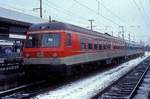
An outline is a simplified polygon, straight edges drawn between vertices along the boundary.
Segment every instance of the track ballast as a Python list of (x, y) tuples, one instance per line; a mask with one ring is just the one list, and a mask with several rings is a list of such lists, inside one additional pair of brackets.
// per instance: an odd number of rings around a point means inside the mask
[(127, 74), (111, 85), (98, 94), (94, 97), (92, 98), (95, 99), (130, 99), (134, 97), (139, 87), (140, 86), (143, 79), (146, 74), (150, 69), (149, 70), (150, 64), (150, 57), (149, 57), (142, 62)]

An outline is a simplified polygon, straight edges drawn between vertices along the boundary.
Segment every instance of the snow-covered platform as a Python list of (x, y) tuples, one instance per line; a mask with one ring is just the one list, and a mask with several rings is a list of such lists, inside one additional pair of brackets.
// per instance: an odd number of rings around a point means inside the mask
[(93, 77), (86, 78), (76, 81), (69, 83), (56, 89), (50, 91), (43, 94), (40, 94), (33, 98), (36, 99), (89, 99), (105, 88), (110, 85), (118, 79), (124, 75), (139, 64), (139, 63), (145, 59), (150, 55), (146, 54), (144, 57), (140, 57), (136, 59), (134, 59), (128, 62), (124, 63), (119, 66), (108, 71), (103, 72), (92, 76)]

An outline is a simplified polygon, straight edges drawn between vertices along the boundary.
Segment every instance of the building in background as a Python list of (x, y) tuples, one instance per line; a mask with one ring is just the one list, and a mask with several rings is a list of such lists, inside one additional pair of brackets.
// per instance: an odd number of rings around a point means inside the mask
[[(20, 53), (23, 45), (24, 40), (26, 37), (26, 32), (30, 26), (30, 25), (38, 23), (47, 22), (49, 21), (47, 20), (46, 20), (30, 15), (25, 14), (15, 11), (0, 7), (0, 37), (1, 43), (5, 43), (3, 44), (0, 44), (0, 49), (1, 51), (3, 46), (7, 47), (2, 49), (8, 50), (7, 46), (8, 46), (6, 43), (10, 42), (12, 43), (12, 47), (11, 49), (9, 44), (9, 49), (9, 50), (13, 50), (9, 52), (16, 52)], [(4, 50), (3, 52), (5, 52)], [(4, 45), (5, 44), (7, 45)]]

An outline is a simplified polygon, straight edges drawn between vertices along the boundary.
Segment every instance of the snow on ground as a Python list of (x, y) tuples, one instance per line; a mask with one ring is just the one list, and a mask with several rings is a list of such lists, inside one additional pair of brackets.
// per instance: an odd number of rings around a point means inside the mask
[(94, 95), (96, 95), (99, 91), (103, 90), (103, 89), (111, 84), (123, 75), (125, 74), (146, 58), (149, 56), (147, 55), (144, 57), (135, 59), (128, 62), (124, 63), (117, 67), (108, 71), (101, 73), (95, 75), (91, 77), (82, 79), (77, 81), (72, 82), (58, 88), (50, 91), (46, 93), (38, 95), (39, 96), (34, 97), (34, 99), (89, 99)]
[(145, 55), (148, 56), (149, 55), (150, 57), (150, 52), (146, 51), (148, 52), (145, 52)]

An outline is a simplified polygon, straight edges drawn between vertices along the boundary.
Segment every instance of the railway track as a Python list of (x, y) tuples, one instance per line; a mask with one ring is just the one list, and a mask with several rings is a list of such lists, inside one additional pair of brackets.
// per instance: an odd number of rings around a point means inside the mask
[(39, 79), (38, 81), (38, 79), (34, 81), (31, 81), (29, 84), (29, 82), (26, 84), (19, 86), (15, 88), (10, 89), (5, 91), (1, 91), (0, 94), (0, 99), (27, 99), (32, 97), (38, 94), (45, 92), (49, 90), (54, 89), (66, 83), (67, 81), (63, 79), (60, 78), (60, 79), (54, 76), (50, 76), (49, 78), (45, 78), (42, 80)]
[(148, 71), (150, 71), (150, 57), (147, 58), (132, 70), (127, 74), (111, 85), (103, 90), (103, 91), (99, 93), (95, 96), (94, 95), (93, 99), (132, 99), (137, 93), (137, 91), (141, 84)]
[(18, 87), (4, 91), (0, 92), (0, 97), (3, 99), (25, 99), (31, 97), (31, 96), (36, 94), (40, 92), (41, 91), (40, 88), (44, 86), (41, 85), (45, 85), (47, 81), (45, 80), (41, 80), (43, 81), (39, 81), (32, 83), (24, 85), (22, 85)]
[(65, 84), (71, 80), (65, 80), (62, 78), (58, 78), (54, 76), (50, 77), (48, 78), (50, 79), (41, 80), (34, 82), (24, 85), (8, 90), (0, 92), (0, 98), (3, 99), (27, 99), (32, 98), (32, 97), (45, 92), (56, 88)]
[[(19, 87), (12, 90), (8, 90), (5, 92), (0, 93), (0, 97), (2, 97), (2, 99), (25, 99), (33, 97), (39, 94), (43, 93), (52, 89), (54, 89), (65, 84), (66, 84), (67, 81), (61, 81), (63, 82), (59, 81), (57, 83), (55, 79), (55, 82), (53, 82), (50, 84), (49, 84), (50, 82), (47, 83), (47, 81), (42, 81), (33, 83)], [(130, 87), (130, 88), (128, 88), (126, 88), (126, 95), (128, 90), (129, 91), (130, 89), (131, 88), (134, 87), (132, 90), (132, 91), (134, 94), (134, 91), (133, 90), (135, 87), (134, 83), (135, 82), (131, 83), (127, 81), (129, 80), (130, 82), (129, 78), (130, 79), (133, 81), (133, 77), (134, 79), (133, 75), (137, 77), (140, 79), (142, 79), (142, 75), (144, 77), (145, 74), (142, 74), (145, 72), (146, 73), (145, 69), (149, 70), (149, 64), (148, 64), (150, 61), (150, 57), (148, 58), (138, 65), (135, 70), (131, 71), (129, 74), (129, 76), (124, 76), (124, 78), (127, 78), (123, 80), (122, 78), (117, 82), (111, 86), (113, 88), (106, 88), (108, 89), (102, 92), (104, 93), (99, 94), (95, 97), (93, 98), (106, 99), (112, 99), (112, 96), (116, 99), (119, 92), (121, 93), (123, 93), (123, 91), (118, 91), (118, 93), (117, 91), (118, 90), (122, 89), (125, 87), (121, 84), (127, 85), (125, 86), (127, 87), (131, 86)], [(120, 82), (120, 81), (123, 82), (118, 85), (114, 85), (116, 84)], [(113, 92), (115, 95), (111, 94), (111, 92)], [(135, 71), (137, 68), (138, 73)], [(111, 89), (111, 91), (107, 90), (110, 89)], [(139, 80), (137, 82), (141, 83), (139, 81)], [(118, 94), (114, 93), (115, 92), (116, 92)], [(126, 97), (125, 94), (124, 97)], [(51, 81), (53, 81), (52, 79)], [(123, 99), (122, 97), (121, 99)], [(139, 77), (138, 76), (139, 74)]]

